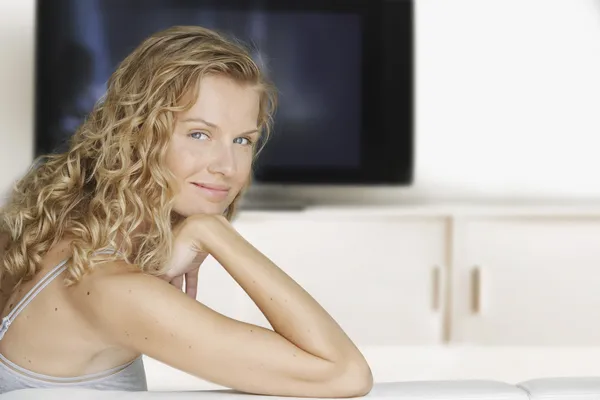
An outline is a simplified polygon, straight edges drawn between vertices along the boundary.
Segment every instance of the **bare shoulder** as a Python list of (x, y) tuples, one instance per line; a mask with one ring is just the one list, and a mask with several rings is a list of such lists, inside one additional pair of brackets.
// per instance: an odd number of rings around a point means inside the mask
[[(108, 343), (136, 353), (141, 353), (168, 363), (170, 355), (176, 357), (179, 350), (174, 348), (189, 325), (183, 321), (190, 321), (190, 315), (197, 314), (199, 304), (165, 281), (132, 268), (124, 262), (110, 262), (104, 264), (85, 276), (69, 290), (71, 301), (82, 317)], [(169, 349), (170, 352), (163, 354), (161, 349)], [(179, 363), (174, 357), (171, 365)]]
[(190, 298), (178, 289), (159, 278), (142, 273), (129, 271), (124, 263), (106, 263), (102, 270), (83, 279), (73, 290), (73, 294), (83, 315), (98, 331), (117, 345), (146, 355), (175, 368), (209, 381), (238, 390), (252, 393), (283, 396), (322, 397), (338, 396), (346, 391), (350, 394), (357, 392), (355, 375), (353, 371), (341, 370), (334, 364), (307, 353), (273, 331), (227, 317)]
[[(135, 269), (124, 262), (117, 261), (103, 264), (85, 276), (69, 291), (74, 302), (87, 319), (98, 329), (110, 335), (113, 339), (122, 340), (121, 328), (125, 326), (123, 322), (145, 310), (152, 315), (161, 314), (161, 307), (165, 307), (169, 303), (178, 302), (177, 290), (162, 280)], [(132, 345), (126, 339), (123, 345)], [(133, 332), (127, 332), (130, 336)]]
[[(160, 278), (135, 270), (123, 262), (110, 262), (83, 278), (72, 290), (71, 296), (86, 319), (99, 331), (112, 340), (115, 344), (156, 358), (173, 365), (182, 362), (178, 354), (188, 353), (193, 347), (200, 348), (203, 342), (199, 339), (203, 331), (207, 331), (209, 327), (227, 329), (229, 324), (235, 325), (239, 323), (213, 311), (185, 294)], [(170, 349), (169, 354), (163, 354), (161, 349)]]

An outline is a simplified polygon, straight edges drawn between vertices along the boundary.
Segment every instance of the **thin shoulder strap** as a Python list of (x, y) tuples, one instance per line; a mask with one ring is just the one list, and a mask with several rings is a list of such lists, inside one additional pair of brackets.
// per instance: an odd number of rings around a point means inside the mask
[[(0, 340), (2, 339), (5, 333), (14, 320), (27, 306), (41, 291), (66, 269), (67, 258), (56, 266), (33, 286), (31, 290), (21, 299), (10, 313), (2, 319), (0, 326)], [(112, 254), (119, 253), (112, 249), (108, 248), (94, 252), (94, 254)]]

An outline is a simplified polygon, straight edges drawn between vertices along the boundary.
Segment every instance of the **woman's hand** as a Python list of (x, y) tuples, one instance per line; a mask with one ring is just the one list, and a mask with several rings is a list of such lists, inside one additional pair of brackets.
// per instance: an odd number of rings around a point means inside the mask
[(228, 222), (224, 217), (211, 215), (196, 215), (187, 218), (178, 225), (174, 230), (174, 243), (172, 256), (168, 265), (167, 272), (160, 277), (183, 291), (184, 279), (185, 277), (185, 292), (192, 298), (196, 298), (199, 267), (209, 254), (204, 245), (205, 240), (210, 231), (211, 224)]
[(171, 284), (184, 292), (193, 299), (196, 299), (197, 295), (197, 289), (198, 281), (199, 269), (201, 265), (208, 255), (207, 253), (199, 253), (193, 262), (186, 270), (188, 272), (183, 272), (183, 273), (172, 278), (167, 275), (161, 277), (166, 280)]

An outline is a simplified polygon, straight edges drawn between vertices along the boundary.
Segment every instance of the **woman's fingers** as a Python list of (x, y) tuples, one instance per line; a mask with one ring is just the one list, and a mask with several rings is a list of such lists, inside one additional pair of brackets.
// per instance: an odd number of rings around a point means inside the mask
[(185, 291), (187, 295), (193, 299), (196, 299), (197, 293), (198, 277), (199, 269), (197, 268), (190, 271), (185, 274)]
[(183, 275), (181, 275), (173, 278), (170, 283), (174, 286), (180, 290), (183, 290), (183, 283), (184, 279)]

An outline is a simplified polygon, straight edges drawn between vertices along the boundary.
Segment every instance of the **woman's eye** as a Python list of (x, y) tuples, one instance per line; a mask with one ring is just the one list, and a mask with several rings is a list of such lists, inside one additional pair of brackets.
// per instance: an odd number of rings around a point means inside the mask
[(241, 138), (237, 138), (233, 141), (236, 143), (244, 145), (252, 145), (252, 141), (250, 139), (243, 137), (239, 137)]
[(204, 139), (203, 136), (207, 138), (208, 138), (208, 135), (206, 133), (202, 132), (191, 132), (189, 136), (194, 139), (198, 139), (200, 140)]

